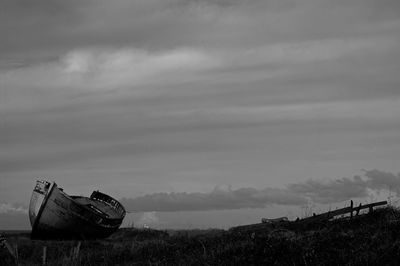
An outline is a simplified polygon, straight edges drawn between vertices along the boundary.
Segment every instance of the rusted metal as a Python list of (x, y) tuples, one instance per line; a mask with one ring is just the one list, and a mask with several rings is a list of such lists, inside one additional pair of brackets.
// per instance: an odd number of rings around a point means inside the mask
[(38, 180), (32, 194), (29, 209), (29, 216), (32, 227), (32, 238), (100, 238), (109, 236), (119, 228), (125, 216), (126, 212), (123, 206), (115, 199), (105, 194), (95, 190), (90, 197), (76, 196), (71, 196), (67, 194), (54, 183)]

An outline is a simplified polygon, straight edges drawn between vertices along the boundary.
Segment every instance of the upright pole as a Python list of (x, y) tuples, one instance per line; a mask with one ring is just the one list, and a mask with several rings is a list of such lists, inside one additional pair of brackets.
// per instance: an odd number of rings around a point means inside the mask
[(351, 204), (350, 208), (351, 206), (350, 218), (352, 221), (353, 215), (353, 200), (351, 200)]
[(45, 245), (43, 248), (42, 264), (44, 266), (45, 266), (47, 262), (46, 257), (47, 253), (46, 255), (47, 251), (47, 247)]
[(19, 265), (19, 257), (18, 250), (18, 246), (19, 245), (15, 244), (15, 261), (17, 266)]

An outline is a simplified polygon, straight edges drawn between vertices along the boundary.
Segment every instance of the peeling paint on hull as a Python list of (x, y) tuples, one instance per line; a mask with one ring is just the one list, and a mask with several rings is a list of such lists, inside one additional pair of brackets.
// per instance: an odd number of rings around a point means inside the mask
[(93, 192), (90, 198), (86, 197), (72, 196), (68, 195), (54, 183), (50, 183), (46, 181), (38, 181), (33, 191), (29, 208), (29, 215), (32, 228), (32, 238), (103, 238), (109, 236), (119, 228), (126, 213), (124, 208), (118, 201), (107, 195), (97, 191)]

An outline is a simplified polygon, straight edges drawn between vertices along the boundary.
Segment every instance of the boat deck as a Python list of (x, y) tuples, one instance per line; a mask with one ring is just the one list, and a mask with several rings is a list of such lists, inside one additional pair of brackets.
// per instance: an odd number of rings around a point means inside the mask
[(116, 212), (114, 208), (103, 202), (91, 199), (87, 197), (75, 196), (71, 197), (78, 203), (94, 211), (99, 214), (104, 216), (110, 219), (116, 219), (121, 218), (119, 214)]

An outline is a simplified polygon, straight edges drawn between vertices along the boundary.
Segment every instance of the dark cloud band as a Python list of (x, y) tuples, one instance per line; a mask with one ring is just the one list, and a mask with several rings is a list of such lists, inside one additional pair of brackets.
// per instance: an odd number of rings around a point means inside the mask
[(354, 198), (360, 198), (369, 196), (369, 191), (389, 190), (400, 193), (400, 174), (394, 174), (377, 170), (365, 171), (364, 177), (358, 176), (338, 179), (328, 182), (310, 180), (303, 182), (288, 185), (285, 189), (273, 188), (258, 189), (252, 188), (242, 188), (235, 190), (224, 190), (217, 187), (210, 193), (157, 193), (131, 199), (123, 197), (122, 202), (128, 210), (137, 212), (160, 211), (168, 212), (181, 211), (220, 210), (231, 209), (254, 208), (262, 208), (271, 204), (298, 206), (306, 204), (310, 202), (324, 204), (335, 203), (340, 202)]

